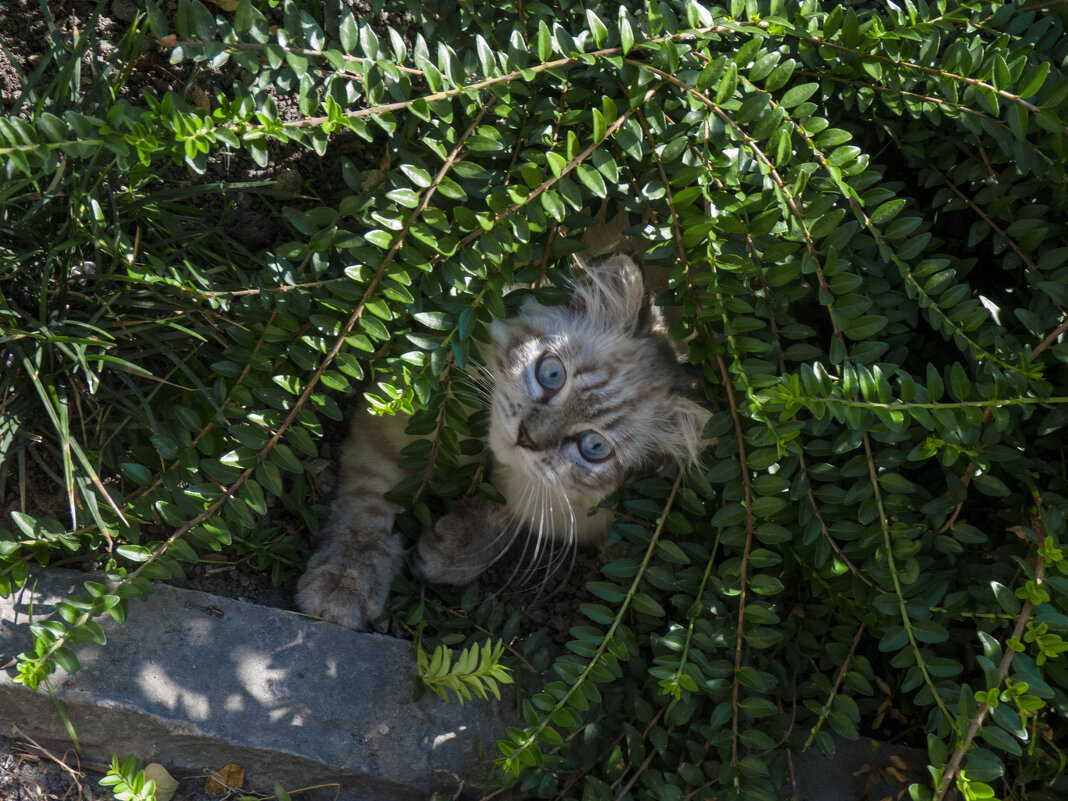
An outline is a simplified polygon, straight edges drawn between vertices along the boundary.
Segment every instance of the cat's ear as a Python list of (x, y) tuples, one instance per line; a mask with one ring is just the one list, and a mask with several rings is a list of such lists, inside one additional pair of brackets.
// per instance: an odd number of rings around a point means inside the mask
[(671, 400), (671, 407), (663, 421), (663, 437), (661, 441), (665, 452), (681, 464), (692, 465), (698, 462), (701, 452), (706, 446), (713, 444), (711, 440), (702, 440), (702, 431), (710, 416), (709, 412), (699, 404), (687, 398), (675, 396)]
[(582, 266), (580, 270), (576, 270), (571, 301), (568, 306), (573, 313), (584, 316), (606, 329), (632, 329), (637, 324), (646, 329), (650, 328), (647, 298), (641, 269), (633, 259), (625, 255), (616, 255), (598, 264)]

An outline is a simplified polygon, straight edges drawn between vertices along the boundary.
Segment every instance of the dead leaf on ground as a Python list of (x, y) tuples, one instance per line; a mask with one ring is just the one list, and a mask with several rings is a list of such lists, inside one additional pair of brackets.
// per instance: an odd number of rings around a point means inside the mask
[(210, 0), (208, 1), (225, 11), (235, 11), (238, 5), (238, 0)]
[(212, 794), (225, 794), (231, 789), (241, 788), (244, 780), (244, 771), (242, 766), (231, 763), (210, 775), (205, 782), (205, 791)]
[(158, 763), (151, 763), (144, 768), (145, 778), (154, 781), (156, 786), (156, 801), (169, 801), (174, 795), (179, 785), (178, 781), (172, 777), (166, 769)]
[(211, 101), (209, 96), (206, 91), (196, 84), (192, 84), (189, 88), (186, 99), (202, 110), (210, 113), (211, 109)]

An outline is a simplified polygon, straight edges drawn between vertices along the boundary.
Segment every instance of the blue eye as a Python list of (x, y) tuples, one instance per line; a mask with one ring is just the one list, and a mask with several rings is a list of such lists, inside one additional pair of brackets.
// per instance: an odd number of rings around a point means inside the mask
[(561, 360), (554, 354), (546, 352), (539, 359), (535, 368), (535, 378), (544, 389), (551, 391), (559, 390), (566, 381), (566, 371)]
[(607, 460), (612, 454), (611, 448), (603, 436), (594, 431), (586, 431), (579, 435), (578, 442), (578, 449), (583, 458), (590, 462), (598, 463)]

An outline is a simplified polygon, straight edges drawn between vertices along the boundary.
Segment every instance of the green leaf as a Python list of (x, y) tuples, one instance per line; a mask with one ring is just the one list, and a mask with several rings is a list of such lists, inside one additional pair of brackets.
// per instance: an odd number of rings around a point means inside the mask
[(492, 77), (497, 71), (495, 56), (489, 45), (481, 35), (476, 34), (475, 38), (476, 50), (481, 67), (483, 76), (488, 77)]
[(988, 473), (975, 474), (973, 481), (976, 488), (984, 494), (994, 497), (1005, 497), (1010, 496), (1011, 492), (1006, 484), (1000, 479)]
[(587, 27), (593, 36), (596, 47), (600, 48), (604, 47), (608, 32), (607, 28), (604, 24), (592, 9), (587, 9), (586, 13)]
[(988, 725), (980, 729), (980, 737), (991, 746), (1007, 752), (1015, 756), (1021, 756), (1023, 752), (1022, 746), (1013, 736), (996, 726)]
[(880, 225), (891, 222), (902, 209), (905, 205), (907, 201), (901, 198), (896, 198), (882, 204), (871, 213), (870, 220), (874, 225)]
[[(625, 56), (631, 51), (635, 43), (633, 29), (630, 23), (629, 16), (624, 5), (620, 5), (618, 11), (618, 25), (622, 50)], [(539, 30), (539, 43), (540, 41), (540, 28)]]
[(360, 47), (364, 55), (370, 59), (376, 59), (379, 55), (379, 41), (377, 36), (369, 24), (365, 23), (359, 26), (359, 41)]
[(552, 57), (552, 37), (551, 32), (544, 20), (540, 20), (539, 23), (537, 37), (537, 50), (539, 61), (546, 62)]
[(1049, 72), (1050, 64), (1048, 61), (1043, 61), (1033, 68), (1025, 70), (1018, 85), (1016, 93), (1022, 98), (1026, 99), (1038, 94)]
[(919, 642), (932, 643), (937, 643), (946, 641), (949, 636), (945, 628), (939, 624), (933, 621), (917, 621), (912, 623), (912, 627), (914, 635)]
[(415, 320), (421, 324), (431, 329), (444, 331), (452, 329), (454, 324), (453, 318), (449, 315), (442, 312), (419, 312), (412, 315)]
[(128, 545), (117, 546), (116, 553), (125, 558), (137, 562), (144, 562), (151, 558), (152, 553), (148, 548), (138, 545)]
[(889, 319), (881, 315), (862, 315), (850, 321), (843, 329), (843, 333), (848, 337), (856, 341), (870, 339), (884, 329)]
[(793, 108), (808, 100), (818, 90), (819, 86), (815, 81), (794, 86), (787, 90), (779, 101), (779, 104), (784, 108), (788, 109)]
[(1014, 617), (1019, 614), (1020, 608), (1020, 601), (1011, 589), (996, 581), (991, 581), (990, 585), (996, 599), (1003, 612)]
[(736, 90), (738, 77), (738, 66), (732, 61), (728, 63), (723, 75), (718, 83), (715, 95), (715, 102), (721, 104), (727, 99), (734, 96)]
[(600, 110), (596, 108), (592, 110), (593, 126), (593, 142), (601, 142), (606, 136), (607, 125), (604, 116)]

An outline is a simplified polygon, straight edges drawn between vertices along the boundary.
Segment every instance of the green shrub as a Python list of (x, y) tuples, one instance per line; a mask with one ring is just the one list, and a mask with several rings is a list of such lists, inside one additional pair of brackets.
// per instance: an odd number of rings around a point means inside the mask
[[(232, 17), (183, 0), (173, 21), (147, 2), (147, 30), (173, 48), (172, 59), (235, 69), (206, 112), (174, 95), (125, 101), (105, 72), (84, 92), (75, 73), (88, 36), (49, 51), (56, 75), (0, 121), (7, 180), (0, 192), (5, 369), (0, 456), (44, 464), (64, 489), (71, 522), (14, 514), (15, 531), (0, 531), (0, 594), (24, 584), (30, 564), (97, 556), (117, 584), (69, 600), (20, 662), (19, 679), (32, 687), (58, 665), (77, 669), (70, 642), (101, 635), (95, 616), (114, 614), (202, 553), (255, 537), (256, 515), (281, 502), (315, 529), (302, 456), (316, 456), (324, 418), (341, 418), (343, 394), (359, 388), (375, 410), (413, 412), (412, 480), (395, 491), (413, 510), (401, 525), (414, 532), (430, 515), (417, 490), (453, 498), (480, 485), (478, 466), (457, 467), (458, 437), (478, 421), (448, 391), (487, 322), (506, 313), (505, 287), (518, 283), (541, 287), (577, 253), (598, 209), (630, 213), (630, 234), (650, 243), (645, 261), (670, 269), (667, 294), (711, 408), (709, 467), (671, 479), (646, 477), (619, 493), (614, 555), (548, 675), (526, 672), (520, 719), (499, 745), (500, 780), (542, 797), (773, 798), (790, 785), (783, 751), (858, 737), (887, 705), (905, 712), (904, 734), (928, 750), (931, 784), (912, 788), (912, 798), (1064, 797), (1068, 571), (1064, 548), (1068, 269), (1064, 222), (1068, 45), (1057, 9), (985, 3), (835, 3), (735, 0), (727, 7), (652, 0), (643, 6), (487, 2), (439, 10), (419, 3), (390, 4), (392, 26), (343, 13), (326, 31), (314, 4), (241, 2)], [(264, 165), (277, 143), (294, 142), (324, 154), (331, 141), (355, 135), (383, 158), (384, 174), (338, 160), (349, 194), (335, 202), (278, 209), (291, 238), (259, 261), (188, 210), (189, 188), (168, 195), (158, 176), (170, 160), (199, 173), (225, 149)], [(435, 647), (480, 644), (485, 630), (512, 642), (518, 620), (469, 592), (441, 600), (404, 577), (398, 583), (393, 627), (418, 631)], [(109, 64), (110, 76), (127, 76), (142, 19)], [(514, 646), (535, 668), (544, 666), (540, 634)]]

